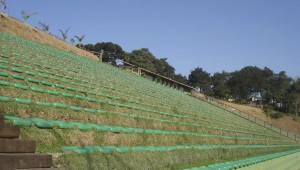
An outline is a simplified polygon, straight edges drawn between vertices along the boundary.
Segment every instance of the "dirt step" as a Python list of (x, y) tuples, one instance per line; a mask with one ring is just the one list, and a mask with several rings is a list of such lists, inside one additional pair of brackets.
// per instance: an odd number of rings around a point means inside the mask
[(35, 141), (31, 141), (16, 139), (10, 139), (0, 138), (0, 153), (34, 153), (36, 148), (36, 143)]
[(0, 124), (0, 138), (18, 138), (20, 134), (20, 129), (18, 127), (7, 125), (5, 125), (1, 126)]
[(50, 155), (35, 154), (29, 153), (16, 154), (12, 154), (8, 153), (9, 154), (0, 153), (0, 169), (3, 170), (25, 169), (36, 168), (51, 168), (52, 166), (52, 156)]

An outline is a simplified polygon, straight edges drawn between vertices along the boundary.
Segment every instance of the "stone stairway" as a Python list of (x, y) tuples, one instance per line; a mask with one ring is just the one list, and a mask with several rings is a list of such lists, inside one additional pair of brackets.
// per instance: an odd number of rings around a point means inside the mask
[(45, 154), (35, 154), (36, 145), (36, 141), (24, 140), (19, 139), (20, 132), (19, 128), (11, 125), (5, 124), (4, 120), (4, 116), (0, 114), (0, 170), (10, 170), (21, 169), (26, 170), (24, 169), (41, 170), (58, 170), (52, 167), (52, 156)]

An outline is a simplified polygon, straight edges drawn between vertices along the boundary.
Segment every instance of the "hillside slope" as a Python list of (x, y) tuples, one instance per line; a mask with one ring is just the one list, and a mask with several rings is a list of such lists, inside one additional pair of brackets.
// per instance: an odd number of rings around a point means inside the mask
[(98, 60), (97, 57), (90, 53), (86, 51), (80, 49), (74, 46), (68, 44), (50, 35), (49, 34), (39, 30), (27, 24), (25, 24), (16, 19), (6, 15), (0, 12), (0, 32), (5, 32), (22, 37), (26, 38), (27, 39), (42, 43), (43, 44), (47, 44), (53, 47), (63, 50), (75, 53), (76, 54), (87, 57), (94, 60)]
[(285, 115), (284, 116), (277, 119), (272, 118), (267, 116), (261, 108), (259, 108), (247, 105), (238, 104), (221, 101), (222, 102), (232, 107), (245, 113), (247, 113), (260, 119), (266, 121), (266, 122), (274, 125), (275, 127), (284, 129), (295, 134), (296, 134), (300, 135), (300, 123), (293, 119), (293, 117)]
[(224, 110), (189, 96), (182, 92), (131, 74), (107, 64), (95, 62), (93, 60), (2, 32), (0, 38), (0, 112), (4, 114), (7, 121), (22, 127), (22, 138), (36, 140), (38, 144), (38, 151), (42, 153), (51, 153), (56, 157), (55, 164), (70, 169), (180, 169), (251, 156), (283, 151), (298, 148), (298, 144), (294, 141), (273, 131), (253, 123)]

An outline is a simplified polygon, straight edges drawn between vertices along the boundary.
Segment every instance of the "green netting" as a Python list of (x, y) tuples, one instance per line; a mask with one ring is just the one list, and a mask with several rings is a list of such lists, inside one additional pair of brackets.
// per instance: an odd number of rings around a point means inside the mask
[(0, 76), (5, 77), (9, 77), (9, 74), (4, 72), (0, 72)]
[[(285, 147), (291, 149), (296, 149), (300, 147), (296, 145), (228, 145), (210, 145), (205, 144), (201, 145), (187, 145), (165, 146), (140, 146), (126, 147), (119, 146), (121, 147), (109, 146), (87, 146), (83, 147), (75, 146), (66, 146), (62, 149), (66, 152), (73, 152), (85, 154), (88, 153), (107, 153), (109, 154), (115, 152), (127, 153), (130, 152), (165, 152), (183, 149), (203, 150), (218, 149), (233, 149), (244, 148), (242, 149), (251, 148), (283, 148)], [(296, 151), (289, 151), (287, 152), (283, 152), (286, 153), (292, 153)], [(261, 158), (263, 159), (267, 159), (271, 157), (266, 157), (268, 158)]]
[(28, 71), (25, 71), (25, 73), (31, 76), (36, 76), (36, 73)]
[(40, 83), (40, 81), (36, 79), (32, 78), (27, 78), (28, 81), (34, 83)]
[(15, 100), (17, 103), (24, 104), (29, 104), (33, 103), (31, 99), (17, 98), (15, 98)]
[(4, 96), (0, 96), (0, 101), (3, 102), (9, 102), (13, 101), (13, 98)]
[(53, 128), (54, 126), (54, 125), (51, 121), (47, 121), (43, 119), (37, 118), (32, 118), (30, 119), (33, 124), (39, 128)]
[[(94, 130), (107, 132), (120, 133), (142, 133), (147, 134), (168, 135), (185, 135), (199, 137), (205, 137), (218, 138), (229, 139), (250, 140), (255, 140), (252, 138), (248, 138), (236, 137), (217, 135), (212, 135), (196, 133), (192, 132), (178, 131), (160, 130), (156, 129), (148, 129), (136, 128), (124, 127), (107, 125), (88, 123), (72, 122), (68, 122), (57, 120), (47, 120), (40, 118), (22, 118), (14, 116), (8, 115), (4, 117), (9, 121), (11, 121), (17, 125), (25, 125), (21, 123), (28, 122), (30, 122), (30, 125), (34, 125), (40, 128), (52, 128), (56, 127), (64, 129), (75, 129), (77, 128), (84, 131), (90, 130)], [(260, 139), (254, 139), (257, 140), (262, 140)]]
[(9, 82), (0, 80), (0, 85), (3, 86), (9, 86), (11, 84)]
[(9, 62), (5, 60), (0, 60), (0, 63), (3, 63), (8, 64)]
[(45, 93), (48, 91), (41, 88), (33, 86), (31, 88), (32, 92), (33, 91), (41, 93)]
[(18, 75), (12, 75), (12, 77), (18, 80), (24, 80), (26, 79), (22, 76)]
[(15, 82), (14, 87), (24, 90), (27, 90), (28, 88), (29, 87), (22, 84), (16, 83)]
[(15, 72), (19, 73), (23, 73), (24, 71), (18, 68), (12, 68), (12, 71)]
[(0, 65), (0, 69), (4, 69), (7, 70), (8, 68), (8, 66)]
[(30, 126), (34, 123), (29, 119), (17, 118), (18, 117), (10, 116), (5, 116), (5, 119), (9, 121), (18, 126)]

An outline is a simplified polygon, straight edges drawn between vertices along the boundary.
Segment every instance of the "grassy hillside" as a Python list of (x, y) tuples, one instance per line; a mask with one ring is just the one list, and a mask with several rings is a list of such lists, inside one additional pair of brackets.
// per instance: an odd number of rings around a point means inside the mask
[(70, 169), (181, 169), (229, 160), (287, 150), (298, 147), (294, 141), (266, 128), (259, 126), (219, 108), (191, 97), (175, 89), (169, 88), (103, 63), (98, 63), (88, 58), (83, 57), (28, 40), (6, 33), (0, 32), (0, 111), (4, 114), (7, 121), (22, 127), (22, 139), (35, 139), (38, 143), (38, 152), (45, 153), (51, 153), (56, 157), (55, 164)]
[(233, 103), (222, 101), (219, 102), (224, 102), (225, 104), (237, 109), (245, 113), (247, 113), (267, 122), (268, 123), (273, 124), (275, 127), (284, 129), (295, 134), (296, 134), (300, 135), (300, 121), (296, 119), (296, 121), (293, 117), (286, 115), (276, 119), (272, 118), (269, 116), (260, 108), (247, 105), (245, 105)]
[(56, 38), (50, 35), (31, 26), (32, 25), (25, 24), (14, 18), (6, 15), (0, 12), (0, 32), (6, 32), (15, 35), (44, 44), (46, 44), (59, 49), (72, 52), (79, 55), (87, 57), (94, 60), (98, 60), (97, 57), (90, 53), (68, 44), (63, 41)]

